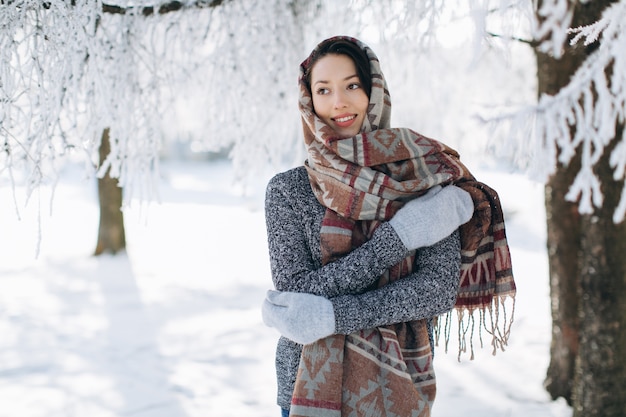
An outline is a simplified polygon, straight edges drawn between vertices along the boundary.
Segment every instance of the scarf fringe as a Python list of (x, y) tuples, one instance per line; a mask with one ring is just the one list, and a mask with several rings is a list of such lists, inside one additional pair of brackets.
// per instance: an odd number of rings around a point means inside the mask
[[(458, 354), (457, 358), (460, 363), (462, 354), (468, 353), (469, 347), (470, 360), (475, 360), (475, 348), (474, 339), (477, 335), (480, 345), (480, 349), (484, 348), (483, 331), (491, 336), (492, 355), (496, 355), (498, 350), (504, 352), (508, 342), (512, 325), (514, 321), (515, 305), (515, 295), (503, 295), (494, 297), (491, 304), (483, 308), (456, 308), (438, 317), (434, 326), (435, 345), (439, 346), (440, 339), (443, 333), (444, 352), (448, 353), (452, 333), (455, 313), (457, 326)], [(478, 312), (478, 317), (474, 314)]]

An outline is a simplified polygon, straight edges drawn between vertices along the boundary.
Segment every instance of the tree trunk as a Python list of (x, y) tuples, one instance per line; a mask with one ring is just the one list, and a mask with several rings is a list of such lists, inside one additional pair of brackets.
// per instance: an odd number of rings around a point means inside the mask
[(572, 406), (572, 393), (576, 360), (579, 346), (579, 322), (578, 317), (580, 292), (579, 287), (580, 280), (577, 260), (581, 251), (580, 234), (580, 216), (576, 205), (565, 201), (565, 194), (578, 169), (579, 163), (573, 163), (568, 166), (560, 166), (547, 183), (545, 189), (545, 199), (547, 223), (547, 243), (549, 258), (552, 322), (552, 340), (550, 350), (550, 361), (544, 386), (553, 398), (563, 397)]
[[(553, 399), (564, 397), (571, 406), (580, 325), (578, 317), (580, 292), (580, 275), (578, 261), (581, 251), (581, 217), (578, 211), (578, 205), (565, 200), (565, 196), (576, 175), (580, 169), (580, 157), (576, 156), (566, 165), (559, 164), (555, 172), (548, 180), (545, 187), (545, 196), (547, 231), (548, 262), (550, 273), (550, 288), (552, 315), (552, 342), (550, 348), (550, 361), (545, 382), (545, 386)], [(556, 95), (562, 87), (568, 84), (572, 75), (587, 56), (579, 50), (568, 48), (559, 60), (536, 49), (537, 66), (538, 94)]]
[[(545, 383), (546, 388), (553, 398), (564, 397), (574, 410), (574, 417), (626, 416), (626, 335), (623, 328), (626, 324), (626, 302), (620, 300), (626, 295), (625, 273), (626, 269), (626, 225), (612, 223), (612, 214), (621, 193), (622, 184), (613, 181), (607, 149), (595, 171), (603, 185), (604, 201), (603, 208), (592, 215), (580, 216), (577, 205), (566, 201), (564, 197), (580, 167), (580, 155), (566, 165), (558, 165), (555, 173), (546, 183), (547, 243), (549, 258), (552, 317), (551, 359)], [(556, 94), (568, 81), (594, 47), (566, 46), (566, 52), (559, 60), (536, 50), (538, 74), (538, 94)], [(591, 24), (600, 17), (601, 11), (612, 2), (605, 0), (586, 3), (576, 2), (572, 27)]]
[[(575, 360), (578, 353), (579, 329), (578, 315), (580, 291), (580, 278), (577, 261), (581, 252), (580, 241), (581, 227), (577, 204), (566, 201), (565, 196), (580, 167), (580, 157), (576, 157), (567, 165), (558, 164), (556, 171), (548, 180), (545, 187), (545, 199), (547, 226), (547, 246), (549, 258), (552, 322), (551, 360), (548, 368), (545, 386), (553, 399), (563, 397), (572, 405), (572, 390), (575, 370)], [(571, 76), (584, 60), (585, 55), (569, 50), (559, 59), (555, 59), (550, 55), (536, 51), (538, 78), (538, 93), (554, 95), (563, 87), (568, 84)]]
[[(94, 255), (99, 255), (105, 253), (110, 253), (114, 254), (125, 249), (126, 245), (122, 206), (122, 188), (119, 186), (117, 178), (112, 178), (107, 170), (106, 174), (101, 178), (98, 179), (98, 193), (100, 209), (100, 217), (98, 239)], [(99, 149), (99, 163), (100, 167), (110, 152), (110, 143), (109, 130), (107, 127), (103, 132)]]
[[(575, 417), (611, 417), (626, 416), (626, 299), (626, 221), (616, 225), (612, 220), (612, 215), (620, 196), (624, 184), (612, 180), (612, 169), (609, 164), (610, 151), (615, 145), (618, 139), (614, 139), (611, 147), (606, 150), (596, 169), (596, 173), (602, 180), (602, 190), (605, 197), (603, 207), (591, 215), (583, 216), (581, 235), (581, 246), (582, 250), (580, 259), (581, 279), (580, 349), (576, 366), (575, 385), (573, 395)], [(623, 126), (619, 126), (617, 137), (621, 136)]]

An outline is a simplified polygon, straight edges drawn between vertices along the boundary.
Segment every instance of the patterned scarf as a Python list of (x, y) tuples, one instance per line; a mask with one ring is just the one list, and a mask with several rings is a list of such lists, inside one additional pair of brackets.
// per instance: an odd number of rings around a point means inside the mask
[[(327, 263), (344, 255), (368, 240), (380, 222), (390, 219), (409, 198), (424, 194), (431, 186), (454, 184), (469, 192), (476, 206), (473, 218), (461, 228), (462, 262), (459, 290), (455, 308), (459, 313), (459, 354), (466, 349), (465, 336), (471, 326), (470, 347), (475, 322), (473, 312), (479, 311), (479, 328), (491, 333), (494, 351), (506, 345), (512, 320), (499, 313), (506, 297), (514, 299), (515, 289), (501, 206), (496, 191), (477, 181), (460, 161), (457, 152), (443, 144), (405, 128), (390, 128), (390, 97), (377, 57), (369, 47), (354, 38), (337, 37), (357, 44), (369, 57), (372, 85), (367, 117), (359, 135), (345, 139), (335, 138), (332, 129), (319, 119), (313, 111), (312, 99), (304, 81), (304, 74), (310, 63), (310, 56), (300, 67), (300, 107), (309, 157), (306, 164), (312, 188), (319, 202), (327, 208), (321, 230), (322, 262)], [(349, 335), (334, 335), (303, 347), (291, 408), (291, 416), (346, 416), (350, 415), (429, 416), (436, 390), (427, 319), (358, 331)], [(413, 252), (406, 259), (388, 270), (378, 279), (379, 287), (411, 274), (415, 257)], [(437, 337), (443, 327), (446, 334), (446, 348), (450, 330), (448, 317), (445, 325), (437, 325)]]

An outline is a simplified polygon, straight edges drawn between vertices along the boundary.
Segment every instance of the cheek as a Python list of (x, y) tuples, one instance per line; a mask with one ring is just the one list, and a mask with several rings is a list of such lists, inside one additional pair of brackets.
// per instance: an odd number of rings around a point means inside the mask
[(327, 107), (323, 98), (319, 96), (313, 96), (312, 101), (313, 110), (318, 117), (323, 118), (324, 118), (327, 113)]
[(367, 113), (367, 112), (369, 105), (369, 101), (368, 97), (364, 94), (363, 95), (360, 104), (360, 108), (363, 113)]
[(317, 113), (316, 109), (319, 108), (318, 100), (315, 95), (314, 97), (313, 95), (312, 99), (312, 103), (313, 111)]

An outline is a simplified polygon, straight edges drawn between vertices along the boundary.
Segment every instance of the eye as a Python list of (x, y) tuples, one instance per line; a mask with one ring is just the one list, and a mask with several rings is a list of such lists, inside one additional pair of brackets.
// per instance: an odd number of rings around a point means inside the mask
[(329, 89), (324, 87), (323, 87), (316, 89), (316, 94), (321, 95), (325, 95), (329, 93)]
[(361, 88), (361, 85), (358, 83), (351, 83), (348, 85), (348, 89), (351, 90), (355, 90)]

